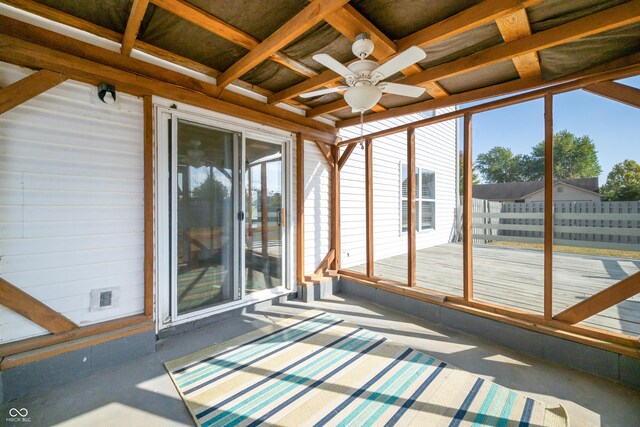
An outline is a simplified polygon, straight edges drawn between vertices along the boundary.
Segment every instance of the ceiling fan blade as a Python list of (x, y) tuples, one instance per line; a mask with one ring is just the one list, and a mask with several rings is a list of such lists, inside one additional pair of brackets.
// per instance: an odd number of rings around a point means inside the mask
[(302, 98), (307, 98), (314, 97), (326, 94), (338, 92), (348, 89), (348, 86), (337, 86), (339, 87), (335, 87), (317, 90), (305, 93), (298, 95)]
[(384, 79), (426, 58), (426, 53), (420, 48), (416, 46), (412, 46), (398, 55), (381, 65), (372, 72), (372, 75), (379, 74), (381, 75), (380, 80)]
[(314, 60), (328, 68), (344, 77), (353, 76), (354, 74), (351, 70), (328, 54), (317, 54), (313, 56)]
[(414, 86), (388, 82), (387, 84), (386, 82), (378, 85), (384, 93), (388, 93), (403, 96), (417, 98), (425, 92), (425, 88), (421, 87)]

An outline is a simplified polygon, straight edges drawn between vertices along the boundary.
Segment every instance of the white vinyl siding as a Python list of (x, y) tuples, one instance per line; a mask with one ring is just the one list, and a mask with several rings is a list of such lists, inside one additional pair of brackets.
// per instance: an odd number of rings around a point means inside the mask
[[(94, 87), (76, 82), (67, 81), (7, 112), (0, 116), (0, 276), (81, 326), (140, 313), (143, 309), (143, 121), (141, 100), (118, 92), (118, 102), (110, 106), (103, 104), (92, 95)], [(0, 342), (7, 342), (48, 333), (46, 330), (0, 305)], [(91, 289), (119, 287), (119, 303), (115, 308), (100, 311), (89, 311)], [(28, 75), (31, 71), (0, 62), (0, 86), (5, 86)]]
[(305, 274), (312, 274), (329, 251), (330, 221), (330, 167), (324, 156), (313, 142), (305, 141), (304, 173), (305, 177), (304, 188), (304, 194), (305, 200), (304, 204), (305, 214), (304, 226), (305, 258), (304, 264), (305, 268)]
[[(456, 163), (456, 120), (441, 123), (416, 129), (416, 166), (434, 174), (435, 180), (436, 197), (433, 201), (425, 195), (424, 203), (436, 203), (433, 218), (435, 229), (428, 229), (426, 217), (422, 221), (427, 227), (417, 234), (416, 247), (420, 249), (449, 242), (455, 229), (456, 191), (457, 178)], [(406, 234), (401, 231), (402, 218), (401, 209), (401, 164), (406, 162), (406, 131), (375, 140), (373, 146), (374, 250), (374, 256), (376, 260), (407, 253)], [(341, 171), (341, 235), (342, 267), (347, 268), (366, 263), (365, 222), (364, 150), (356, 148)], [(418, 114), (364, 124), (364, 135), (425, 118)], [(359, 126), (341, 129), (341, 138), (348, 139), (360, 136)], [(438, 110), (438, 114), (454, 111), (454, 107)]]

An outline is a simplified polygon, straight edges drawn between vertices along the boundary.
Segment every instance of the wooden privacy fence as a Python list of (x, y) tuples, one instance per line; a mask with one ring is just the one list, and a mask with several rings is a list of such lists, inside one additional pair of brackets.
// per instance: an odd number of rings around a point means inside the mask
[[(554, 202), (554, 244), (559, 245), (588, 247), (610, 249), (640, 250), (640, 201), (610, 202), (563, 202)], [(473, 199), (473, 243), (485, 243), (500, 241), (543, 244), (544, 202), (506, 203), (477, 199)], [(460, 220), (458, 228), (461, 232)]]

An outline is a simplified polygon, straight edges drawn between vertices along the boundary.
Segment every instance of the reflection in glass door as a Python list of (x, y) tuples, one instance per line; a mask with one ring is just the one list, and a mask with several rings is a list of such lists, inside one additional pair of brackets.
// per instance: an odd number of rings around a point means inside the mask
[(245, 145), (245, 176), (244, 181), (245, 203), (245, 294), (267, 289), (272, 289), (283, 285), (283, 235), (285, 212), (284, 213), (282, 144), (273, 143), (247, 138)]
[(234, 196), (234, 156), (239, 134), (183, 120), (177, 119), (177, 142), (174, 146), (172, 157), (174, 157), (172, 178), (174, 221), (175, 230), (173, 234), (174, 262), (172, 270), (175, 294), (173, 300), (178, 316), (236, 299), (238, 295), (234, 286)]

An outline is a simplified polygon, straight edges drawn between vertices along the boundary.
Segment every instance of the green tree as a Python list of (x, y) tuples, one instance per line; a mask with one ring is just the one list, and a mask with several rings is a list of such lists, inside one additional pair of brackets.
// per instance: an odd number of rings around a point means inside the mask
[(606, 184), (601, 187), (600, 192), (603, 197), (607, 200), (614, 201), (636, 201), (640, 200), (640, 165), (636, 161), (627, 159), (620, 163), (616, 164), (608, 175)]
[[(586, 135), (579, 137), (566, 130), (555, 133), (553, 138), (554, 148), (553, 147), (554, 159), (554, 179), (581, 178), (595, 177), (599, 176), (602, 170), (598, 160), (596, 147), (591, 138)], [(533, 147), (530, 155), (523, 156), (522, 161), (522, 173), (524, 178), (529, 181), (541, 180), (544, 179), (544, 141), (541, 141)]]
[(515, 182), (523, 180), (522, 155), (514, 155), (511, 149), (503, 147), (497, 146), (487, 152), (478, 155), (476, 162), (476, 167), (483, 177), (486, 182), (493, 183)]
[[(464, 182), (464, 156), (463, 152), (459, 152), (459, 167), (460, 171), (459, 178), (459, 188), (460, 194), (463, 194)], [(476, 167), (472, 163), (472, 184), (475, 185), (480, 183), (478, 175), (476, 172)]]

